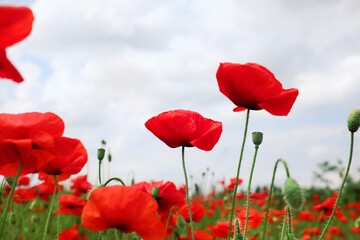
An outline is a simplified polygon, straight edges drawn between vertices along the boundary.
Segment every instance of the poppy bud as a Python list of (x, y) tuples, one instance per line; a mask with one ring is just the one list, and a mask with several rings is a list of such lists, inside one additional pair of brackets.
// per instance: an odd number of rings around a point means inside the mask
[(132, 240), (141, 240), (141, 239), (137, 233), (136, 232), (132, 232), (131, 236)]
[(89, 201), (91, 196), (91, 193), (95, 190), (97, 189), (106, 186), (103, 184), (99, 184), (101, 185), (98, 185), (94, 187), (88, 192), (87, 196), (87, 200)]
[(353, 111), (349, 114), (348, 121), (348, 128), (350, 132), (356, 132), (360, 126), (360, 110), (357, 108), (356, 108), (352, 110)]
[(5, 177), (7, 183), (12, 187), (14, 183), (15, 177)]
[(33, 223), (38, 223), (40, 219), (39, 216), (34, 214), (35, 215), (32, 215), (30, 220), (31, 222), (31, 223), (35, 224)]
[(15, 225), (16, 223), (16, 216), (14, 212), (11, 212), (9, 215), (8, 220), (11, 225)]
[(286, 203), (293, 209), (299, 210), (302, 206), (303, 200), (302, 192), (301, 189), (299, 185), (294, 179), (289, 177), (285, 182), (284, 192)]
[(151, 197), (157, 198), (159, 194), (159, 188), (157, 187), (153, 187), (151, 195), (153, 196)]
[(360, 217), (356, 219), (354, 225), (357, 229), (358, 228), (360, 227)]
[(102, 161), (105, 155), (105, 149), (101, 148), (100, 147), (97, 151), (97, 157), (99, 161)]
[(255, 145), (255, 146), (259, 146), (262, 143), (263, 139), (263, 133), (261, 132), (253, 132), (252, 135), (252, 140)]
[(108, 162), (111, 162), (112, 160), (112, 156), (110, 152), (109, 151), (108, 158)]

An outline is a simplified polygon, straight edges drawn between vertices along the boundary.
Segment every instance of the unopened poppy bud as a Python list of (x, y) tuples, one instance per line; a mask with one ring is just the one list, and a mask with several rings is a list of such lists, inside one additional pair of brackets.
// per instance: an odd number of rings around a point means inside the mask
[(159, 194), (159, 188), (157, 187), (153, 187), (151, 195), (153, 196), (151, 197), (157, 198)]
[(357, 229), (358, 228), (360, 227), (360, 217), (356, 219), (354, 225)]
[(110, 152), (109, 151), (108, 158), (108, 162), (111, 162), (112, 160), (112, 156)]
[(40, 219), (39, 216), (34, 214), (35, 215), (32, 215), (30, 220), (32, 224), (33, 223), (38, 223)]
[(11, 225), (15, 225), (16, 223), (16, 216), (14, 212), (11, 212), (9, 215), (9, 216), (8, 220)]
[(303, 199), (302, 193), (301, 189), (299, 185), (294, 179), (289, 177), (285, 182), (284, 193), (286, 202), (290, 208), (298, 210), (299, 209), (302, 207)]
[(263, 139), (263, 133), (261, 132), (253, 132), (252, 135), (252, 140), (255, 145), (255, 146), (259, 146), (262, 143)]
[(100, 147), (97, 151), (97, 157), (99, 161), (102, 161), (105, 155), (105, 149), (101, 148)]
[(132, 238), (132, 240), (141, 240), (141, 239), (137, 233), (136, 232), (132, 232), (131, 236)]
[(360, 125), (360, 110), (357, 108), (356, 108), (352, 110), (353, 111), (349, 114), (348, 121), (348, 128), (350, 132), (355, 132), (359, 129)]
[(88, 192), (87, 196), (87, 200), (89, 201), (91, 196), (91, 193), (95, 190), (97, 189), (106, 186), (103, 184), (99, 184), (101, 185), (98, 185), (94, 187)]

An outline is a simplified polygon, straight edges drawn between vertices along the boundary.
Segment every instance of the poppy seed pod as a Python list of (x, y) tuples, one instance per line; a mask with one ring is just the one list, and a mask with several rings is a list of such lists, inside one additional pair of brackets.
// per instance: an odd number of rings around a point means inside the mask
[(252, 135), (252, 140), (255, 145), (255, 146), (259, 146), (262, 143), (263, 139), (263, 133), (261, 132), (253, 132)]
[(102, 161), (104, 159), (105, 153), (105, 149), (101, 148), (100, 147), (97, 151), (97, 157), (99, 161)]
[(151, 193), (152, 197), (157, 198), (159, 195), (160, 189), (157, 187), (153, 187), (152, 192)]
[(348, 128), (350, 132), (355, 132), (359, 129), (360, 125), (360, 110), (357, 108), (356, 108), (352, 110), (353, 111), (349, 114), (348, 121)]
[(284, 191), (285, 199), (290, 208), (298, 210), (299, 209), (302, 207), (303, 199), (302, 193), (301, 189), (299, 185), (294, 179), (289, 177), (285, 182)]

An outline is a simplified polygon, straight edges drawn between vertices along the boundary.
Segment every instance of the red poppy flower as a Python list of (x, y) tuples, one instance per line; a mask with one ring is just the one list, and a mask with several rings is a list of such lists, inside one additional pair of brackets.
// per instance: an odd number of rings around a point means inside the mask
[[(190, 206), (192, 214), (192, 218), (193, 222), (199, 222), (205, 216), (206, 212), (206, 210), (204, 206), (200, 204), (194, 203), (190, 203)], [(190, 222), (189, 211), (188, 205), (186, 204), (184, 204), (180, 209), (180, 214), (186, 222)]]
[(72, 228), (70, 229), (66, 229), (61, 232), (59, 236), (59, 240), (86, 240), (87, 237), (85, 235), (81, 236), (78, 231), (78, 227), (77, 224), (73, 224)]
[(20, 176), (18, 180), (17, 186), (28, 186), (30, 182), (30, 178), (27, 176)]
[[(251, 208), (249, 210), (248, 225), (248, 229), (255, 229), (260, 226), (262, 220), (262, 216), (260, 212), (255, 209)], [(244, 229), (246, 220), (246, 209), (244, 209), (240, 211), (237, 216), (239, 218), (242, 229)]]
[(169, 181), (163, 184), (163, 180), (159, 182), (151, 182), (153, 183), (142, 182), (132, 185), (132, 186), (150, 194), (151, 194), (154, 187), (160, 188), (159, 189), (159, 194), (155, 198), (159, 206), (158, 210), (158, 214), (168, 216), (170, 211), (171, 207), (176, 206), (179, 208), (185, 203), (185, 196), (181, 191), (177, 190), (175, 184)]
[(71, 190), (75, 190), (74, 196), (75, 195), (80, 196), (82, 192), (83, 193), (86, 193), (92, 189), (93, 187), (93, 185), (88, 182), (87, 179), (87, 175), (81, 175), (83, 176), (79, 176), (71, 180), (71, 181), (73, 184), (70, 188)]
[[(195, 240), (211, 240), (214, 238), (211, 235), (204, 231), (196, 229), (194, 229), (194, 234)], [(191, 227), (190, 229), (189, 227), (188, 232), (188, 236), (186, 237), (179, 237), (179, 240), (193, 240), (192, 237)]]
[(299, 221), (300, 220), (307, 221), (315, 221), (316, 219), (313, 213), (309, 211), (304, 210), (300, 212), (298, 216)]
[(30, 112), (32, 113), (12, 114), (0, 114), (0, 174), (6, 176), (15, 176), (19, 168), (20, 162), (23, 162), (23, 166), (21, 171), (21, 175), (36, 172), (40, 166), (41, 167), (47, 163), (56, 156), (51, 152), (54, 148), (55, 144), (55, 138), (61, 137), (64, 131), (64, 123), (60, 117), (52, 113), (44, 113)]
[[(211, 234), (213, 237), (222, 238), (228, 238), (229, 229), (230, 221), (221, 221), (216, 223), (216, 226), (212, 227), (211, 230)], [(231, 230), (231, 236), (235, 235), (234, 234), (235, 222), (233, 222)]]
[(304, 228), (303, 231), (304, 229), (304, 234), (306, 234), (312, 236), (320, 236), (322, 232), (322, 230), (314, 227), (310, 228)]
[[(53, 195), (56, 186), (54, 183), (44, 182), (42, 183), (32, 187), (34, 189), (36, 196), (46, 201), (48, 201), (50, 200), (49, 196)], [(61, 186), (60, 184), (60, 190), (64, 189), (63, 188), (62, 184)], [(58, 192), (58, 189), (56, 189), (56, 192)]]
[(0, 78), (4, 78), (11, 79), (16, 82), (22, 82), (23, 78), (17, 70), (8, 59), (6, 55), (6, 48), (11, 46), (18, 42), (19, 42), (26, 38), (30, 33), (32, 29), (32, 25), (34, 18), (32, 11), (26, 7), (20, 7), (0, 6)]
[(164, 112), (148, 120), (145, 124), (146, 128), (167, 145), (170, 147), (175, 148), (181, 146), (192, 147), (196, 147), (202, 150), (209, 151), (213, 148), (218, 141), (222, 132), (222, 123), (203, 117), (199, 113), (187, 110), (174, 110), (172, 111)]
[[(336, 197), (328, 197), (325, 201), (317, 205), (313, 206), (312, 210), (319, 212), (323, 212), (326, 216), (330, 216), (332, 213), (335, 205), (336, 199)], [(335, 216), (340, 216), (341, 214), (339, 206), (338, 205), (335, 214)]]
[(150, 195), (132, 187), (122, 186), (110, 186), (96, 189), (92, 192), (89, 200), (83, 210), (81, 221), (83, 226), (93, 231), (102, 231), (111, 228), (115, 228), (119, 229), (125, 233), (135, 232), (142, 238), (146, 240), (156, 240), (164, 238), (166, 234), (166, 229), (165, 224), (161, 222), (157, 215), (157, 210), (158, 206), (156, 202)]
[(68, 179), (71, 175), (79, 173), (87, 161), (87, 152), (80, 140), (64, 137), (59, 138), (55, 138), (54, 141), (55, 148), (52, 152), (56, 157), (44, 165), (38, 168), (39, 174), (39, 179), (42, 180), (53, 182), (55, 178), (51, 175), (57, 175), (58, 181), (62, 181)]
[[(21, 200), (21, 204), (25, 204), (28, 201), (30, 201), (37, 197), (36, 196), (35, 192), (33, 188), (30, 188), (26, 189), (18, 189), (14, 191), (13, 198), (14, 202), (20, 204), (20, 200)], [(20, 197), (17, 197), (18, 196)]]
[(269, 70), (262, 66), (254, 63), (239, 64), (227, 63), (221, 63), (216, 74), (220, 92), (221, 92), (226, 96), (237, 106), (234, 110), (235, 112), (247, 109), (254, 110), (259, 110), (264, 109), (273, 115), (286, 116), (290, 111), (295, 101), (298, 94), (298, 89), (283, 89), (281, 84)]
[[(76, 196), (72, 194), (62, 194), (60, 197), (60, 214), (72, 214), (76, 216), (80, 216), (82, 212), (84, 205), (85, 207), (86, 202), (85, 200)], [(58, 214), (58, 209), (53, 213)]]
[[(226, 186), (225, 190), (233, 191), (236, 184), (236, 176), (235, 178), (231, 178), (230, 180), (230, 184), (227, 186)], [(240, 185), (243, 181), (241, 178), (238, 178), (238, 185)]]

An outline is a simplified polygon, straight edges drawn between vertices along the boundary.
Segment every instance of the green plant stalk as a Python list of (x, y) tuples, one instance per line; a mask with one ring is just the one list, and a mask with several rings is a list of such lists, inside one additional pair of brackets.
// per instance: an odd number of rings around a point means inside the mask
[(189, 220), (190, 220), (189, 224), (191, 229), (192, 235), (192, 239), (195, 240), (193, 225), (191, 209), (190, 204), (188, 189), (188, 180), (185, 165), (185, 146), (182, 146), (182, 164), (184, 173), (186, 188), (186, 199), (189, 211)]
[(171, 216), (173, 216), (172, 211), (174, 208), (177, 209), (177, 210), (180, 215), (179, 208), (176, 206), (172, 206), (169, 212), (169, 216), (168, 217), (166, 227), (166, 231), (168, 228), (168, 227), (170, 220)]
[(118, 181), (123, 185), (125, 186), (125, 184), (120, 178), (114, 177), (109, 179), (104, 183), (104, 187), (105, 186), (113, 180), (117, 180)]
[(351, 132), (351, 136), (350, 151), (349, 159), (346, 172), (342, 183), (337, 197), (333, 211), (325, 227), (319, 239), (320, 240), (324, 239), (324, 237), (330, 225), (336, 211), (341, 195), (343, 188), (347, 179), (351, 164), (353, 152), (354, 138), (354, 132)]
[[(54, 190), (54, 192), (52, 196), (52, 200), (51, 201), (49, 210), (47, 218), (45, 225), (44, 233), (43, 236), (42, 240), (46, 240), (46, 236), (49, 223), (51, 214), (52, 213), (53, 203), (54, 205), (54, 200), (56, 197), (56, 189), (57, 189), (55, 185)], [(57, 177), (55, 174), (54, 177), (56, 183), (57, 185)]]
[[(21, 207), (18, 207), (21, 209), (19, 210), (21, 217), (22, 233), (24, 238), (26, 239), (25, 233), (24, 229), (25, 230), (24, 222), (24, 218), (23, 211)], [(13, 199), (13, 202), (16, 197), (19, 198), (21, 204), (22, 202), (22, 200), (20, 196), (19, 195), (15, 195)]]
[(4, 227), (7, 215), (14, 192), (17, 185), (18, 177), (19, 179), (20, 174), (23, 164), (23, 163), (21, 160), (17, 174), (14, 181), (13, 186), (11, 186), (11, 190), (7, 200), (6, 203), (3, 214), (2, 213), (0, 224), (0, 239), (2, 239), (2, 235), (4, 230)]
[(250, 200), (250, 190), (252, 178), (255, 165), (256, 159), (257, 154), (259, 147), (257, 144), (255, 147), (255, 151), (252, 164), (249, 180), (248, 184), (247, 193), (247, 204), (246, 217), (245, 226), (243, 234), (243, 239), (246, 239), (248, 223), (249, 216)]
[(229, 240), (231, 236), (232, 220), (233, 220), (234, 210), (236, 198), (236, 194), (238, 185), (238, 181), (240, 170), (243, 154), (246, 138), (248, 125), (250, 110), (251, 109), (247, 109), (246, 120), (242, 146), (239, 160), (238, 165), (236, 179), (233, 196), (232, 202), (232, 206), (230, 216), (230, 222), (229, 226), (228, 237), (227, 239)]
[(276, 169), (277, 171), (277, 166), (279, 162), (282, 162), (286, 170), (287, 176), (289, 179), (290, 175), (289, 170), (287, 165), (285, 161), (282, 159), (278, 159), (275, 164), (273, 172), (272, 179), (269, 192), (267, 204), (266, 209), (263, 231), (261, 240), (265, 240), (266, 231), (267, 227), (268, 212), (269, 210), (272, 193), (273, 188), (274, 184)]
[(291, 216), (291, 208), (288, 208), (288, 213), (289, 225), (288, 229), (290, 230), (287, 232), (292, 233), (292, 229)]
[(98, 169), (99, 173), (99, 184), (101, 184), (101, 162), (99, 159), (99, 171)]
[(61, 228), (60, 221), (61, 223), (60, 218), (60, 210), (61, 206), (60, 204), (61, 190), (57, 180), (56, 174), (54, 177), (55, 181), (55, 186), (58, 190), (58, 199), (59, 203), (58, 210), (57, 225), (57, 231), (58, 239), (60, 239), (60, 230)]
[(288, 207), (286, 207), (284, 219), (283, 224), (281, 235), (281, 240), (283, 240), (285, 236), (285, 232), (286, 222), (287, 217)]

